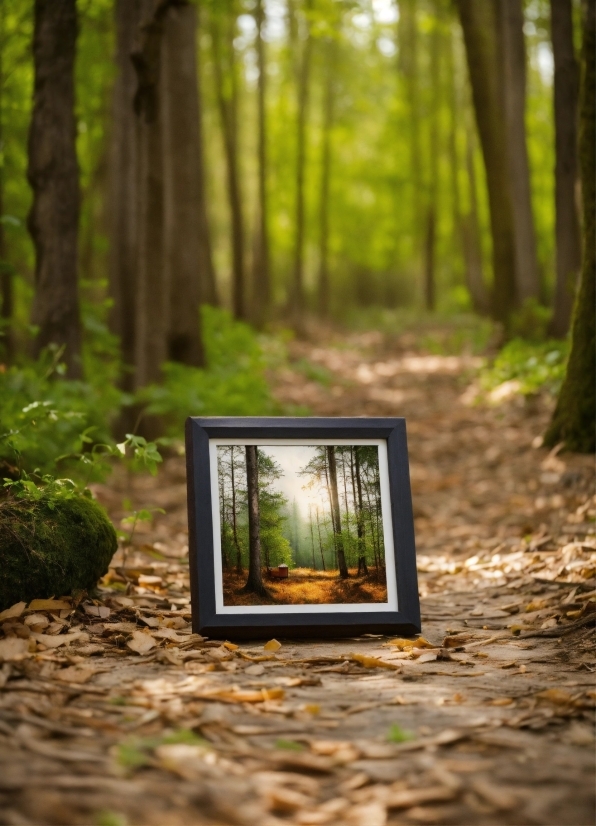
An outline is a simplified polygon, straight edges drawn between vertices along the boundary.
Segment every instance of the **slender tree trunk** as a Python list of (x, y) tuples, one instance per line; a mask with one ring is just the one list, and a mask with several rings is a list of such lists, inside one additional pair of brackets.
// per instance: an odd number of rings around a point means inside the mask
[[(3, 358), (10, 364), (13, 354), (13, 335), (11, 327), (14, 301), (13, 292), (13, 270), (7, 259), (7, 253), (4, 228), (4, 224), (0, 220), (0, 287), (1, 315), (0, 340)], [(4, 101), (3, 97), (5, 78), (4, 63), (5, 19), (6, 10), (4, 6), (0, 4), (0, 147), (4, 147)], [(0, 164), (0, 217), (4, 214), (4, 160)]]
[[(246, 319), (244, 243), (244, 233), (238, 152), (237, 110), (238, 106), (237, 77), (234, 55), (234, 33), (236, 22), (235, 12), (233, 7), (213, 8), (210, 17), (217, 99), (219, 107), (223, 134), (226, 166), (228, 195), (231, 219), (232, 273), (232, 299), (234, 316), (238, 319)], [(227, 66), (225, 61), (224, 51), (227, 55)], [(223, 37), (221, 28), (225, 29)]]
[(324, 557), (323, 550), (321, 532), (319, 514), (319, 510), (317, 506), (316, 510), (317, 522), (318, 534), (320, 554), (321, 554), (322, 566), (323, 571), (326, 570)]
[[(218, 461), (219, 499), (220, 497), (220, 517), (221, 529), (223, 530), (225, 523), (225, 479), (222, 467), (221, 466), (221, 461)], [(222, 564), (224, 568), (229, 568), (230, 564), (229, 559), (222, 543)]]
[(201, 304), (208, 304), (214, 306), (219, 304), (216, 273), (213, 261), (211, 234), (207, 205), (205, 162), (205, 148), (203, 130), (203, 123), (202, 64), (199, 37), (202, 25), (202, 12), (203, 0), (196, 0), (195, 4), (197, 17), (196, 23), (197, 33), (196, 58), (198, 111), (197, 144), (198, 204), (198, 228), (199, 264), (201, 276), (200, 281), (201, 292), (200, 297)]
[(134, 104), (137, 121), (138, 176), (137, 181), (137, 274), (135, 304), (135, 387), (139, 388), (161, 379), (161, 366), (168, 357), (167, 339), (169, 326), (169, 305), (170, 287), (164, 262), (164, 184), (163, 151), (163, 80), (161, 69), (165, 18), (172, 0), (141, 0), (141, 22), (139, 39), (132, 56), (137, 75), (137, 87)]
[(326, 449), (329, 471), (329, 478), (331, 498), (331, 510), (334, 515), (334, 537), (337, 554), (339, 573), (341, 578), (346, 578), (349, 576), (345, 558), (343, 543), (343, 538), (341, 532), (341, 518), (338, 491), (335, 451), (333, 446), (327, 446)]
[(309, 506), (309, 519), (311, 538), (313, 571), (316, 569), (315, 558), (315, 552), (314, 533), (312, 515), (312, 506)]
[(241, 551), (238, 539), (237, 528), (236, 494), (235, 483), (234, 452), (234, 446), (230, 446), (230, 453), (231, 480), (232, 490), (232, 516), (233, 538), (236, 551), (236, 568), (238, 575), (242, 574), (243, 570), (242, 562)]
[(319, 223), (320, 227), (319, 246), (318, 308), (320, 315), (324, 318), (328, 318), (330, 309), (329, 251), (329, 221), (332, 129), (334, 116), (335, 93), (336, 39), (331, 39), (326, 45), (326, 69), (323, 112), (320, 197)]
[(249, 543), (249, 570), (247, 582), (243, 590), (265, 598), (270, 596), (262, 581), (261, 557), (260, 521), (258, 486), (258, 448), (254, 445), (246, 445), (246, 464), (248, 499)]
[(596, 0), (584, 0), (583, 15), (582, 82), (580, 107), (580, 165), (582, 188), (583, 220), (583, 253), (581, 279), (576, 299), (572, 326), (571, 347), (566, 373), (551, 424), (545, 436), (545, 444), (551, 446), (563, 441), (567, 449), (592, 454), (596, 447), (595, 429), (596, 411), (596, 322), (594, 312), (596, 297), (596, 184), (596, 164), (594, 150), (596, 141)]
[(76, 140), (74, 81), (74, 71), (77, 30), (76, 0), (35, 0), (33, 47), (34, 71), (34, 94), (28, 146), (28, 179), (33, 191), (33, 202), (27, 223), (35, 246), (35, 294), (31, 321), (39, 328), (35, 345), (36, 353), (51, 343), (63, 347), (68, 378), (77, 378), (82, 375), (81, 354), (81, 331), (77, 277), (77, 249), (80, 200)]
[[(365, 491), (367, 500), (370, 526), (371, 536), (373, 544), (374, 563), (377, 576), (379, 576), (379, 567), (380, 549), (378, 535), (378, 530), (375, 532), (375, 523), (373, 517), (373, 509), (371, 501), (369, 486), (370, 487), (368, 476), (366, 478)], [(378, 528), (378, 522), (377, 524), (377, 530)]]
[[(292, 313), (296, 330), (303, 330), (304, 324), (305, 299), (304, 294), (304, 247), (305, 225), (305, 184), (307, 133), (307, 125), (309, 102), (309, 88), (311, 61), (311, 47), (310, 22), (307, 18), (306, 25), (306, 37), (303, 47), (297, 81), (298, 85), (298, 102), (296, 180), (296, 209), (293, 280)], [(308, 14), (312, 6), (312, 0), (305, 0), (305, 8)]]
[(358, 566), (358, 575), (362, 570), (365, 575), (368, 575), (368, 569), (366, 559), (366, 546), (364, 522), (361, 474), (358, 451), (357, 445), (352, 451), (355, 461), (355, 468), (352, 464), (352, 470), (353, 474), (352, 481), (354, 487), (354, 475), (356, 480), (358, 495), (357, 501), (355, 492), (354, 495), (354, 500), (356, 504), (357, 514), (357, 529), (359, 553)]
[(182, 3), (169, 8), (165, 21), (161, 55), (163, 123), (164, 199), (164, 275), (170, 290), (169, 326), (167, 339), (168, 359), (197, 367), (205, 364), (199, 309), (202, 295), (201, 283), (205, 273), (201, 272), (200, 238), (200, 225), (201, 183), (199, 125), (200, 119), (196, 51), (197, 14), (194, 5)]
[(430, 39), (430, 53), (432, 97), (431, 111), (429, 115), (429, 158), (428, 165), (430, 178), (429, 182), (426, 209), (424, 263), (424, 293), (425, 309), (430, 312), (434, 311), (436, 306), (436, 277), (435, 272), (436, 226), (438, 183), (438, 154), (439, 150), (438, 141), (440, 99), (441, 95), (440, 82), (440, 53), (443, 41), (438, 28), (441, 23), (440, 19), (435, 19)]
[(263, 0), (256, 0), (255, 11), (255, 19), (257, 27), (256, 46), (259, 75), (257, 89), (258, 153), (258, 191), (257, 224), (253, 265), (253, 281), (252, 316), (258, 327), (262, 327), (269, 317), (271, 304), (270, 261), (267, 204), (267, 142), (266, 119), (266, 71), (265, 44), (263, 38), (264, 11)]
[(551, 34), (554, 62), (555, 177), (556, 281), (553, 316), (550, 329), (551, 334), (557, 337), (563, 337), (568, 333), (574, 296), (581, 264), (581, 237), (576, 195), (577, 173), (577, 144), (578, 70), (573, 41), (572, 0), (551, 0)]
[(511, 312), (515, 305), (515, 278), (516, 264), (513, 210), (510, 186), (507, 140), (500, 86), (500, 65), (498, 60), (496, 31), (497, 23), (495, 8), (492, 2), (470, 2), (466, 0), (456, 0), (463, 32), (476, 119), (481, 143), (486, 172), (492, 239), (493, 274), (494, 278), (492, 305), (493, 315), (507, 326)]
[(498, 37), (502, 89), (507, 137), (507, 146), (514, 226), (516, 270), (516, 289), (517, 299), (520, 304), (530, 298), (538, 299), (540, 292), (540, 283), (534, 223), (531, 199), (529, 166), (527, 150), (525, 122), (526, 94), (526, 59), (523, 27), (524, 23), (522, 0), (494, 0), (499, 24)]

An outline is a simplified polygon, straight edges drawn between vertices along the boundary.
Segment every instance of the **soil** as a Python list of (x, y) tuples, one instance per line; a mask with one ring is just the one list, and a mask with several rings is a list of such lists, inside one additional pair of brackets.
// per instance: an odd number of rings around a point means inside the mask
[[(119, 552), (97, 598), (78, 605), (42, 604), (3, 618), (0, 718), (0, 822), (7, 824), (154, 824), (160, 826), (323, 824), (382, 826), (386, 824), (577, 825), (594, 823), (594, 641), (596, 546), (593, 458), (539, 447), (554, 403), (550, 397), (521, 398), (503, 387), (489, 402), (474, 402), (477, 360), (467, 356), (436, 356), (418, 350), (414, 339), (370, 334), (291, 345), (295, 365), (274, 375), (275, 392), (284, 403), (307, 404), (315, 415), (406, 415), (416, 518), (423, 638), (416, 641), (369, 637), (333, 642), (310, 641), (232, 645), (200, 638), (190, 632), (184, 466), (181, 457), (170, 458), (157, 479), (118, 477), (96, 491), (118, 521), (124, 499), (168, 511), (136, 529), (132, 549)], [(326, 381), (310, 381), (301, 365), (312, 362)]]

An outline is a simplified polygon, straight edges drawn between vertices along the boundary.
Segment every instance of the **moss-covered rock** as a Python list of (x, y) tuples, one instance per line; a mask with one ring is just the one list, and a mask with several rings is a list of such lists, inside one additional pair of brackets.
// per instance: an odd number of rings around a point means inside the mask
[(0, 611), (17, 602), (54, 596), (63, 596), (81, 590), (90, 590), (107, 571), (109, 563), (117, 548), (116, 533), (103, 509), (91, 499), (84, 496), (44, 498), (36, 501), (18, 500), (0, 501)]

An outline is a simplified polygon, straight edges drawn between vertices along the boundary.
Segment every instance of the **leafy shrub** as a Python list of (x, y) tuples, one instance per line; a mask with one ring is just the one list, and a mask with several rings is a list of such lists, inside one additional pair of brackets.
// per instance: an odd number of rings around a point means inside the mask
[(513, 381), (519, 382), (518, 392), (527, 395), (543, 390), (557, 394), (564, 376), (569, 346), (565, 341), (549, 340), (538, 343), (533, 343), (523, 339), (513, 339), (506, 344), (489, 367), (485, 369), (481, 375), (481, 386), (483, 390), (490, 391), (506, 382)]

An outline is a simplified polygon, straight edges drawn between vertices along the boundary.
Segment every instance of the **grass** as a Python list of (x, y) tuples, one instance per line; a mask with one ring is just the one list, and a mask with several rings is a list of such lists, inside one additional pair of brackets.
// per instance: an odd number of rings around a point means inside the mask
[(350, 577), (346, 580), (339, 579), (338, 570), (319, 571), (309, 568), (297, 568), (290, 571), (288, 579), (282, 580), (271, 580), (264, 576), (263, 581), (270, 595), (270, 600), (264, 600), (253, 594), (242, 592), (246, 579), (246, 572), (239, 576), (235, 570), (224, 570), (223, 577), (224, 605), (234, 606), (268, 604), (343, 604), (384, 602), (388, 599), (384, 572), (379, 581), (374, 571), (370, 572), (368, 576), (357, 576), (357, 568), (349, 569)]

